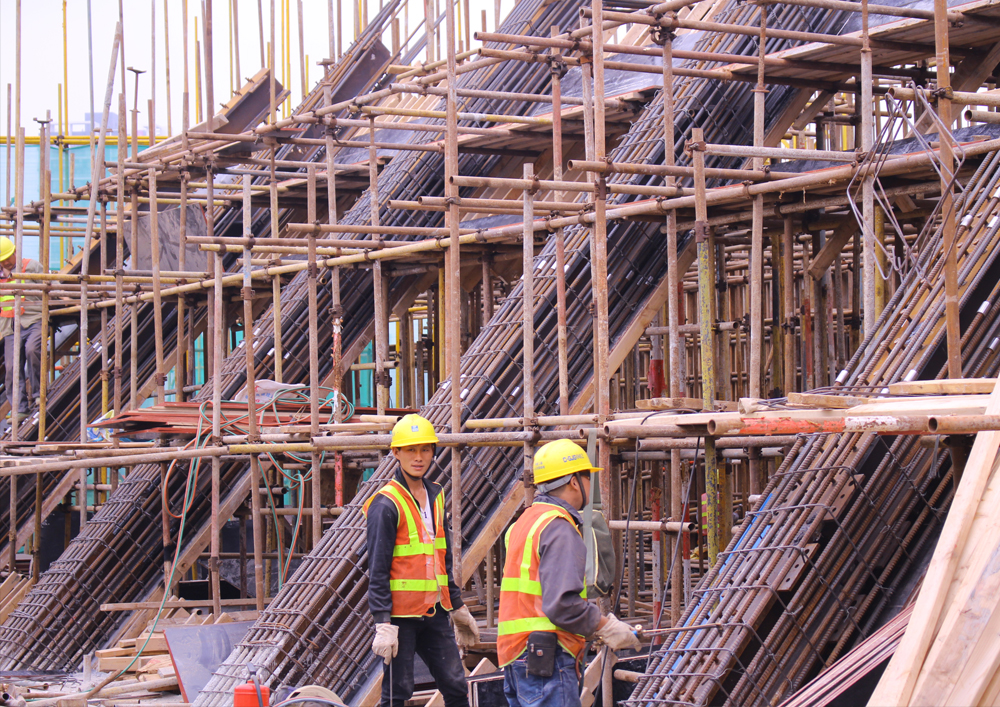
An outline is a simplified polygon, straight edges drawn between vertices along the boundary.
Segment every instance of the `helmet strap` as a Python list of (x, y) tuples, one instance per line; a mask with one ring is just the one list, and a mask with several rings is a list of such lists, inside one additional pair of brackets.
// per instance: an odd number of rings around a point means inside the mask
[(589, 496), (587, 492), (583, 487), (582, 481), (582, 477), (580, 476), (580, 472), (575, 472), (574, 474), (583, 497), (583, 508), (587, 507), (589, 500)]
[(400, 468), (404, 476), (415, 481), (421, 481), (422, 477), (412, 475), (408, 473), (401, 465)]

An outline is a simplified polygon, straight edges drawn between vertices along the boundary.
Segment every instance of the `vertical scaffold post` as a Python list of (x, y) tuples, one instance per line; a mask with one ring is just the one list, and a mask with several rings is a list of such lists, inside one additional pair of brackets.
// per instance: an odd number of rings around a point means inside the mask
[[(319, 436), (319, 349), (318, 334), (319, 329), (318, 308), (318, 277), (316, 231), (308, 231), (308, 314), (310, 410), (310, 437)], [(312, 523), (312, 549), (316, 548), (322, 534), (321, 499), (321, 468), (322, 456), (320, 452), (314, 450), (311, 454), (311, 501)], [(316, 226), (317, 220), (317, 200), (316, 167), (310, 164), (307, 171), (307, 222)]]
[[(703, 405), (706, 410), (713, 410), (715, 401), (714, 344), (715, 312), (715, 272), (711, 265), (711, 258), (714, 245), (707, 221), (703, 129), (693, 128), (690, 147), (694, 167), (695, 197), (695, 236), (698, 258), (698, 294), (701, 343), (701, 376)], [(705, 486), (707, 499), (708, 549), (709, 564), (715, 563), (725, 538), (722, 514), (722, 495), (725, 483), (717, 461), (715, 439), (708, 435), (704, 440), (705, 452)]]
[[(524, 430), (528, 431), (535, 427), (534, 384), (534, 274), (533, 270), (534, 250), (534, 189), (528, 187), (523, 190), (523, 219), (524, 223), (522, 257), (522, 330), (523, 418)], [(533, 465), (534, 449), (531, 443), (526, 441), (523, 446), (525, 497), (525, 505), (530, 503), (534, 488)], [(529, 182), (534, 182), (534, 164), (526, 162), (523, 166), (523, 179)]]
[[(461, 431), (461, 306), (460, 209), (458, 203), (459, 191), (450, 178), (459, 174), (458, 147), (458, 112), (455, 4), (450, 0), (446, 0), (446, 69), (447, 91), (445, 158), (445, 173), (446, 195), (448, 199), (447, 226), (449, 230), (449, 246), (445, 255), (446, 311), (449, 315), (445, 322), (445, 335), (446, 367), (450, 375), (450, 429), (454, 434)], [(463, 570), (462, 559), (463, 540), (461, 467), (462, 449), (458, 446), (451, 448), (451, 503), (453, 530), (452, 546), (453, 562), (460, 583), (466, 580)]]

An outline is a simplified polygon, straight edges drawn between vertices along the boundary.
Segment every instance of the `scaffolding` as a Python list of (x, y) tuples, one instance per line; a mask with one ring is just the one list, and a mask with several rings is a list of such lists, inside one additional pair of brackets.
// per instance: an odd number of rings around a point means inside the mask
[[(90, 184), (28, 201), (23, 191), (25, 128), (7, 138), (14, 152), (15, 196), (0, 225), (22, 249), (25, 233), (38, 233), (45, 264), (57, 239), (77, 237), (84, 247), (59, 270), (0, 283), (0, 293), (42, 298), (43, 373), (37, 413), (12, 423), (2, 443), (1, 551), (11, 572), (28, 546), (36, 582), (0, 627), (0, 670), (69, 669), (171, 607), (253, 607), (261, 616), (195, 703), (225, 704), (251, 664), (264, 666), (271, 687), (318, 682), (363, 705), (375, 694), (381, 671), (369, 651), (362, 505), (393, 472), (388, 433), (400, 413), (417, 409), (436, 424), (441, 442), (433, 470), (448, 492), (459, 581), (475, 594), (487, 644), (495, 627), (503, 531), (534, 493), (530, 465), (537, 445), (567, 437), (592, 446), (622, 574), (606, 604), (644, 625), (652, 643), (647, 673), (635, 679), (634, 704), (769, 704), (788, 697), (901, 608), (892, 602), (919, 567), (962, 472), (964, 435), (1000, 427), (978, 404), (913, 403), (914, 396), (945, 391), (990, 392), (979, 379), (998, 376), (998, 97), (992, 93), (997, 12), (986, 0), (924, 8), (825, 0), (768, 2), (523, 0), (490, 32), (472, 33), (468, 2), (423, 3), (425, 30), (403, 38), (408, 2), (392, 0), (356, 28), (354, 43), (341, 51), (332, 32), (323, 78), (288, 112), (288, 90), (266, 66), (202, 123), (138, 151), (138, 111), (108, 131), (123, 30), (116, 32)], [(67, 524), (66, 550), (41, 574), (42, 523), (60, 508)], [(587, 668), (588, 687), (610, 705), (614, 661), (605, 650)], [(178, 600), (180, 580), (193, 572), (208, 579), (209, 600)], [(66, 139), (41, 123), (41, 184), (51, 184), (48, 146)], [(239, 562), (241, 597), (222, 599), (224, 562)], [(238, 554), (223, 551), (223, 524), (236, 516), (244, 541)], [(206, 106), (214, 106), (211, 72), (206, 72)], [(105, 146), (117, 139), (117, 159), (104, 161)], [(211, 66), (211, 22), (202, 39)]]

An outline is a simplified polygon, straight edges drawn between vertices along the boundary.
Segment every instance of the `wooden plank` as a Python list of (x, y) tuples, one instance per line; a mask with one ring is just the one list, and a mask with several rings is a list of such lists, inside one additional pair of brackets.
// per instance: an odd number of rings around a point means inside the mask
[(789, 392), (787, 398), (789, 404), (823, 408), (845, 409), (871, 402), (872, 399), (865, 397), (830, 395)]
[(468, 675), (471, 677), (490, 674), (495, 672), (499, 669), (488, 659), (484, 657)]
[(524, 488), (522, 483), (515, 483), (504, 499), (503, 503), (493, 514), (488, 523), (462, 553), (462, 571), (459, 586), (464, 585), (471, 577), (485, 558), (488, 551), (504, 531), (524, 501)]
[(922, 381), (911, 381), (892, 383), (888, 386), (890, 395), (951, 395), (960, 394), (964, 395), (983, 394), (989, 395), (997, 384), (997, 379), (978, 378), (980, 379), (949, 379)]
[[(483, 658), (472, 671), (468, 673), (468, 677), (487, 674), (495, 672), (497, 668), (492, 662), (485, 658)], [(443, 695), (439, 690), (434, 690), (424, 707), (445, 707), (445, 703)], [(415, 693), (413, 698), (417, 698), (417, 693)]]
[[(79, 474), (77, 470), (71, 469), (65, 473), (53, 491), (45, 496), (43, 501), (41, 515), (43, 519), (49, 518), (54, 511), (63, 501), (66, 495), (72, 487), (79, 479)], [(17, 529), (17, 546), (24, 546), (30, 536), (34, 531), (34, 517), (28, 517)], [(6, 544), (0, 546), (0, 553), (6, 551)]]
[(0, 602), (3, 602), (6, 598), (22, 580), (21, 576), (15, 573), (10, 573), (0, 586)]
[(103, 649), (95, 651), (95, 656), (97, 659), (108, 658), (113, 658), (127, 656), (132, 656), (135, 652), (134, 648), (111, 648), (109, 649)]
[[(952, 578), (969, 536), (983, 494), (993, 474), (997, 452), (1000, 447), (1000, 432), (981, 432), (977, 436), (927, 571), (913, 613), (921, 619), (910, 622), (904, 637), (881, 678), (869, 702), (873, 705), (901, 705), (909, 703), (921, 668), (940, 624)], [(1000, 414), (1000, 385), (996, 385), (986, 407), (987, 414)]]
[(583, 684), (581, 692), (581, 707), (592, 707), (595, 701), (595, 691), (600, 684), (604, 670), (613, 671), (618, 657), (605, 645), (587, 666), (584, 673)]
[[(996, 662), (1000, 657), (1000, 644), (997, 639), (1000, 622), (1000, 519), (994, 511), (1000, 501), (1000, 478), (995, 472), (999, 459), (994, 464), (994, 473), (981, 499), (977, 499), (978, 511), (948, 592), (947, 610), (914, 688), (913, 702), (924, 699), (931, 693), (935, 701), (942, 704), (979, 704), (979, 699), (996, 669)], [(955, 702), (954, 699), (969, 699), (969, 702)]]
[[(140, 601), (136, 602), (110, 603), (101, 605), (100, 610), (105, 612), (116, 611), (155, 610), (160, 608), (160, 601)], [(213, 600), (169, 600), (165, 603), (167, 607), (197, 608), (207, 608), (213, 605)], [(255, 598), (246, 599), (224, 599), (220, 600), (222, 607), (237, 606), (249, 606), (255, 603)], [(205, 616), (200, 616), (198, 620), (204, 620)]]
[(144, 655), (155, 653), (163, 653), (168, 650), (166, 641), (163, 635), (158, 633), (149, 638), (147, 643), (145, 637), (137, 641), (137, 648), (141, 648)]
[[(964, 662), (956, 665), (957, 671), (948, 676), (953, 686), (946, 703), (951, 704), (984, 704), (982, 699), (1000, 666), (1000, 594), (996, 593), (989, 595), (983, 592), (976, 592), (975, 595), (986, 603), (993, 603), (986, 614), (988, 621), (975, 621), (974, 625), (980, 632), (980, 638), (975, 642), (973, 651)], [(977, 606), (972, 609), (987, 607)], [(994, 701), (985, 704), (996, 704)], [(951, 663), (956, 663), (952, 658)], [(987, 601), (992, 598), (992, 602)]]
[(0, 623), (6, 620), (10, 614), (34, 585), (34, 580), (32, 579), (21, 584), (3, 605), (0, 609)]
[(869, 415), (975, 415), (985, 414), (991, 396), (985, 395), (964, 395), (960, 396), (930, 396), (906, 398), (886, 398), (853, 407), (846, 411), (846, 416)]
[(97, 670), (104, 672), (115, 672), (123, 670), (132, 663), (127, 672), (133, 672), (137, 669), (137, 665), (132, 662), (134, 657), (126, 656), (121, 657), (107, 658), (99, 659), (97, 665)]
[[(679, 397), (661, 397), (636, 400), (636, 408), (640, 410), (661, 410), (684, 409), (704, 410), (704, 403), (702, 399)], [(738, 407), (737, 401), (716, 400), (713, 410), (718, 411), (736, 411)]]
[(138, 662), (139, 666), (138, 672), (149, 674), (157, 672), (159, 669), (173, 666), (171, 656), (167, 654), (161, 654), (159, 655), (141, 657)]
[(156, 675), (144, 675), (140, 677), (140, 684), (143, 689), (153, 692), (158, 692), (175, 691), (178, 687), (178, 680), (176, 675), (172, 675), (164, 677), (160, 677)]

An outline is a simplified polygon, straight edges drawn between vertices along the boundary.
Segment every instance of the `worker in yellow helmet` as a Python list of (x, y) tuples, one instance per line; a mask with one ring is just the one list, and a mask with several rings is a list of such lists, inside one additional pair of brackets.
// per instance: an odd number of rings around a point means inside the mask
[[(469, 647), (479, 642), (478, 625), (461, 599), (461, 591), (454, 580), (449, 528), (442, 487), (425, 476), (432, 464), (438, 440), (432, 423), (417, 414), (404, 415), (392, 430), (391, 449), (400, 466), (393, 478), (365, 503), (369, 573), (368, 599), (376, 630), (372, 650), (384, 660), (381, 706), (400, 707), (412, 696), (414, 685), (414, 653), (419, 654), (435, 680), (447, 707), (468, 707), (468, 688), (458, 645)], [(448, 624), (450, 614), (454, 629)]]
[(510, 707), (580, 707), (579, 675), (588, 635), (595, 635), (614, 651), (640, 648), (640, 642), (630, 627), (611, 614), (602, 617), (599, 607), (587, 601), (585, 579), (586, 549), (581, 532), (581, 510), (586, 506), (590, 494), (592, 474), (602, 470), (592, 465), (584, 449), (569, 440), (555, 440), (541, 447), (534, 458), (534, 480), (539, 494), (506, 534), (507, 551), (500, 596), (497, 646), (499, 662), (504, 671), (504, 690)]
[[(12, 413), (16, 410), (20, 418), (26, 418), (29, 407), (29, 381), (31, 398), (37, 398), (40, 393), (41, 357), (41, 322), (42, 316), (40, 296), (22, 294), (20, 310), (15, 313), (15, 297), (13, 292), (0, 292), (0, 334), (3, 338), (6, 373), (5, 389)], [(38, 274), (44, 272), (43, 266), (36, 260), (26, 258), (18, 259), (14, 242), (8, 238), (0, 236), (0, 282), (12, 282), (17, 272)], [(12, 399), (15, 372), (13, 364), (15, 348), (14, 326), (15, 316), (20, 320), (21, 339), (20, 343), (19, 400), (16, 405)]]

